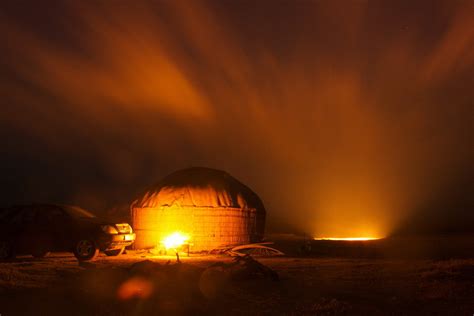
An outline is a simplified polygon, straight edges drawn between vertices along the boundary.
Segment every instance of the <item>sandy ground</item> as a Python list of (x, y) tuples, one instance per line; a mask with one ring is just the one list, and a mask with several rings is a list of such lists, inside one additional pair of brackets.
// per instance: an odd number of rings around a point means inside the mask
[[(85, 315), (214, 314), (276, 314), (297, 315), (301, 314), (332, 315), (474, 315), (474, 259), (438, 260), (404, 259), (394, 260), (382, 259), (308, 258), (286, 257), (257, 259), (262, 263), (276, 271), (280, 277), (279, 281), (255, 278), (231, 280), (205, 270), (214, 262), (231, 262), (232, 258), (219, 256), (183, 257), (181, 265), (176, 269), (174, 257), (159, 257), (148, 254), (130, 251), (126, 254), (118, 257), (100, 256), (95, 262), (81, 266), (70, 253), (53, 254), (45, 259), (20, 258), (13, 262), (0, 263), (0, 312), (1, 316), (16, 315)], [(162, 264), (151, 274), (138, 275), (131, 272), (130, 268), (134, 263), (149, 260)], [(127, 286), (132, 288), (132, 294), (127, 292)], [(171, 259), (172, 265), (164, 265)]]

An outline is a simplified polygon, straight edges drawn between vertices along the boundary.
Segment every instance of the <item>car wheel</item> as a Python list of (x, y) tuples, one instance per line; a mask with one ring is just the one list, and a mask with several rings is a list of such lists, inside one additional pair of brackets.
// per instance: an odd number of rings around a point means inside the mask
[(85, 261), (92, 260), (98, 256), (99, 250), (94, 241), (93, 241), (89, 239), (82, 239), (77, 242), (75, 247), (74, 250), (74, 254), (79, 261)]
[(118, 256), (122, 254), (124, 252), (125, 248), (123, 246), (123, 248), (111, 250), (105, 251), (103, 252), (108, 256)]
[(0, 260), (5, 260), (10, 259), (14, 257), (13, 249), (11, 243), (7, 241), (0, 241)]

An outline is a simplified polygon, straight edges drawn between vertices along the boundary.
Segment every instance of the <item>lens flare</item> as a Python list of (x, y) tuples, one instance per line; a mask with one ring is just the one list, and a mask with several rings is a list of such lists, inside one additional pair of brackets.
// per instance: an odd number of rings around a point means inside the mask
[(150, 281), (140, 277), (133, 277), (122, 283), (118, 289), (117, 294), (118, 298), (122, 300), (127, 300), (135, 298), (149, 298), (153, 291), (153, 285)]

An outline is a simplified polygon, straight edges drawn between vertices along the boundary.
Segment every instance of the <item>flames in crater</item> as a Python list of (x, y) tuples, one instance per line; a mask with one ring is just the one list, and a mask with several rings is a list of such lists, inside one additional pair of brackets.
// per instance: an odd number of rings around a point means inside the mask
[(382, 239), (378, 237), (315, 237), (314, 240), (322, 240), (341, 241), (366, 241)]

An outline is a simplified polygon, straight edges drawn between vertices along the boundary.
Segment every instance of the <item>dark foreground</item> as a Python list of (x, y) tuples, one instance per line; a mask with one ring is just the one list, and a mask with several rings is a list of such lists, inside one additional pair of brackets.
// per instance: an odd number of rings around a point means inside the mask
[[(216, 262), (231, 262), (231, 257), (199, 257), (183, 258), (181, 265), (175, 265), (174, 257), (158, 258), (144, 253), (130, 253), (114, 258), (102, 256), (94, 263), (80, 266), (71, 254), (56, 254), (44, 259), (21, 258), (11, 263), (0, 263), (0, 312), (1, 316), (18, 315), (112, 315), (207, 314), (265, 314), (372, 315), (472, 315), (474, 311), (474, 259), (437, 260), (417, 259), (380, 259), (306, 258), (288, 257), (259, 259), (260, 262), (271, 268), (279, 274), (279, 281), (261, 276), (243, 276), (231, 279), (219, 270), (206, 268)], [(131, 265), (144, 260), (161, 263), (143, 266), (134, 270)]]

